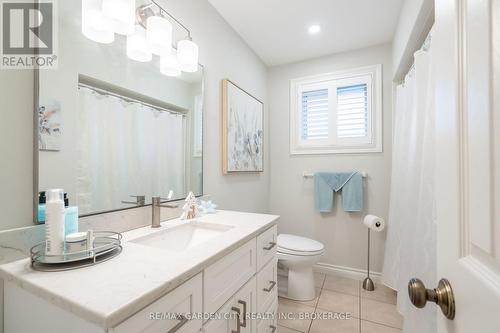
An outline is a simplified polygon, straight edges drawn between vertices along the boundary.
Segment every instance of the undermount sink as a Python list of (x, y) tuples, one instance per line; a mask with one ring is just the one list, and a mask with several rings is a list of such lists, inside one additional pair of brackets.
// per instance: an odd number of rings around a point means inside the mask
[(160, 248), (176, 252), (181, 252), (204, 243), (220, 235), (233, 228), (233, 226), (195, 221), (193, 221), (164, 230), (157, 231), (149, 235), (143, 236), (133, 240), (131, 242), (152, 247)]

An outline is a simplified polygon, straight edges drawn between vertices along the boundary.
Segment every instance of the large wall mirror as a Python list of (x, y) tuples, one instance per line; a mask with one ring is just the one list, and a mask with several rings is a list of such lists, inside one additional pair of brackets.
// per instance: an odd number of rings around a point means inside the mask
[[(151, 196), (166, 197), (173, 190), (172, 200), (184, 198), (190, 190), (199, 196), (203, 194), (202, 135), (203, 93), (203, 67), (199, 65), (197, 71), (183, 72), (177, 76), (169, 76), (160, 71), (160, 58), (154, 54), (151, 61), (143, 62), (130, 59), (127, 55), (127, 37), (116, 34), (113, 43), (97, 43), (82, 34), (82, 0), (58, 1), (59, 39), (58, 69), (40, 70), (37, 75), (37, 97), (39, 109), (37, 132), (38, 142), (38, 160), (35, 166), (38, 176), (38, 190), (35, 194), (35, 220), (38, 220), (39, 202), (43, 202), (43, 191), (50, 188), (63, 188), (71, 206), (78, 206), (80, 216), (90, 215), (151, 204)], [(172, 20), (173, 32), (173, 44), (187, 36), (184, 28)], [(137, 1), (137, 7), (149, 1)], [(159, 10), (151, 4), (150, 9)]]

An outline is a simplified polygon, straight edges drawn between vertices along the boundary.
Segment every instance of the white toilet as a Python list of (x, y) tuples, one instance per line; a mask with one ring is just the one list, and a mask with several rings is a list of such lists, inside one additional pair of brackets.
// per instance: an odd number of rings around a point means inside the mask
[(317, 241), (303, 237), (287, 234), (280, 234), (277, 238), (277, 255), (279, 262), (288, 272), (286, 281), (288, 285), (279, 287), (279, 295), (286, 298), (303, 301), (315, 299), (315, 292), (314, 277), (312, 268), (320, 259), (324, 251), (324, 245)]

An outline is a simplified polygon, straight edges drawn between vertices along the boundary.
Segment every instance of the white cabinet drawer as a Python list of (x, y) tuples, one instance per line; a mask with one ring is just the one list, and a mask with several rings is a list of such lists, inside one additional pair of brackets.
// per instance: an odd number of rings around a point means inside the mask
[(257, 269), (260, 270), (267, 262), (275, 257), (277, 244), (277, 226), (275, 225), (261, 234), (257, 238)]
[(256, 243), (254, 238), (252, 240), (205, 269), (203, 282), (204, 306), (204, 311), (210, 313), (214, 313), (236, 293), (256, 272)]
[(257, 328), (257, 333), (278, 333), (277, 328), (277, 300), (267, 309), (266, 313), (265, 311), (267, 317), (266, 318), (261, 320), (258, 325)]
[(176, 315), (197, 314), (202, 313), (202, 275), (201, 273), (180, 286), (134, 315), (111, 330), (110, 333), (192, 333), (200, 331), (202, 324), (202, 319), (197, 319), (187, 320), (186, 316), (175, 319), (170, 317)]
[(277, 259), (273, 258), (257, 275), (257, 307), (258, 311), (264, 311), (269, 308), (272, 303), (276, 301), (277, 297)]

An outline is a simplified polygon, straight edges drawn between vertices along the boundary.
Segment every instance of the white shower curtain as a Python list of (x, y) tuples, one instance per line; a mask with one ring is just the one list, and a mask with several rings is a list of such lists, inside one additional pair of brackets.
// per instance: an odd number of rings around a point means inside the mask
[(182, 115), (156, 110), (138, 103), (130, 103), (116, 97), (99, 94), (90, 89), (80, 87), (79, 93), (80, 99), (78, 138), (77, 202), (82, 214), (126, 207), (121, 201), (135, 201), (129, 195), (146, 195), (147, 200), (151, 196), (166, 196), (171, 189), (177, 197), (185, 196), (185, 119)]
[(414, 277), (420, 278), (428, 286), (437, 285), (436, 276), (436, 248), (433, 171), (434, 163), (434, 87), (432, 75), (432, 49), (429, 49), (430, 38), (428, 38), (427, 46), (414, 54), (414, 66), (405, 78), (405, 82), (397, 87), (396, 97), (392, 163), (391, 193), (384, 264), (381, 278), (384, 284), (398, 291), (397, 308), (404, 317), (404, 333), (429, 333), (436, 332), (436, 311), (434, 307), (419, 309), (412, 306), (408, 296), (407, 285), (410, 279)]

